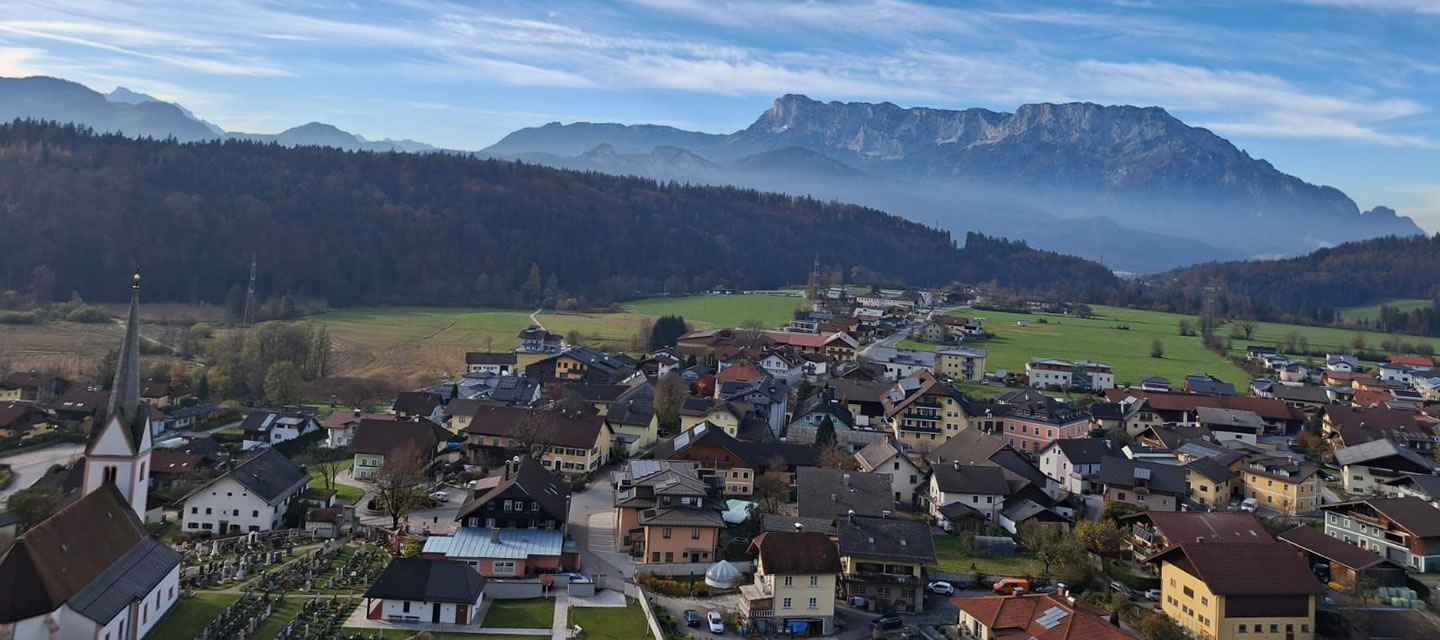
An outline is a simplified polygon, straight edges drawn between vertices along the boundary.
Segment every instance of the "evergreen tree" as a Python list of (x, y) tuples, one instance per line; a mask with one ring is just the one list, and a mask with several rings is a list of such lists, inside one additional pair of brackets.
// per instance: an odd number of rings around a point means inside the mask
[(835, 425), (830, 415), (826, 415), (822, 420), (817, 430), (815, 438), (815, 446), (822, 448), (835, 444), (837, 440)]

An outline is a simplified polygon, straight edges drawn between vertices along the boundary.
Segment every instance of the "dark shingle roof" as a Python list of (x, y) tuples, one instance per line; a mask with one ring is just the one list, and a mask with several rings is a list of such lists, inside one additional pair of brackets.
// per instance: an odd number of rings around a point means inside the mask
[(285, 497), (296, 486), (308, 483), (309, 477), (305, 470), (274, 449), (266, 449), (258, 455), (238, 465), (227, 474), (259, 497), (272, 504)]
[(437, 394), (426, 392), (412, 392), (399, 393), (391, 408), (397, 413), (403, 413), (409, 415), (429, 416), (433, 411), (443, 403), (441, 397)]
[(501, 470), (502, 478), (497, 485), (480, 495), (473, 495), (457, 512), (456, 521), (461, 521), (513, 487), (518, 487), (522, 493), (541, 504), (543, 510), (549, 515), (563, 521), (566, 517), (566, 499), (571, 493), (569, 487), (544, 468), (540, 463), (528, 457), (522, 457), (517, 469), (507, 473), (505, 469)]
[(1094, 438), (1067, 438), (1054, 441), (1053, 446), (1059, 448), (1071, 465), (1094, 464), (1100, 463), (1105, 457), (1114, 455), (1109, 440)]
[(953, 493), (1008, 495), (1009, 491), (1002, 469), (996, 466), (968, 465), (956, 463), (935, 465), (932, 469), (935, 483), (942, 492)]
[(469, 434), (484, 436), (515, 437), (519, 435), (531, 435), (522, 433), (533, 425), (533, 438), (528, 438), (538, 443), (554, 446), (587, 449), (594, 447), (602, 430), (606, 429), (605, 418), (595, 414), (540, 410), (506, 406), (484, 406), (477, 410), (471, 423), (464, 431)]
[(1364, 570), (1387, 561), (1384, 557), (1327, 535), (1314, 528), (1305, 525), (1301, 525), (1278, 535), (1279, 539), (1307, 552), (1324, 557), (1328, 560), (1356, 570)]
[[(1379, 498), (1357, 501), (1368, 505), (1408, 531), (1413, 535), (1422, 538), (1431, 538), (1440, 537), (1440, 511), (1433, 507), (1426, 500), (1411, 497), (1401, 498)], [(1327, 510), (1340, 506), (1349, 506), (1357, 503), (1339, 503), (1325, 506)]]
[(1189, 471), (1217, 483), (1225, 482), (1235, 477), (1239, 472), (1233, 471), (1210, 458), (1199, 458), (1184, 465)]
[(706, 421), (674, 437), (658, 443), (654, 450), (654, 459), (664, 460), (673, 458), (690, 448), (698, 445), (719, 447), (729, 451), (753, 469), (762, 470), (768, 467), (771, 460), (778, 457), (785, 462), (787, 468), (811, 466), (816, 464), (819, 452), (816, 447), (792, 443), (765, 443), (739, 440), (726, 434), (723, 429)]
[(797, 495), (800, 515), (806, 517), (829, 517), (846, 515), (851, 509), (858, 515), (881, 515), (882, 511), (894, 510), (894, 501), (889, 474), (802, 467), (797, 472)]
[(517, 361), (517, 355), (513, 352), (467, 352), (465, 357), (466, 365), (515, 365)]
[(841, 562), (838, 548), (824, 533), (816, 531), (766, 532), (757, 537), (751, 544), (759, 550), (759, 559), (766, 573), (771, 574), (836, 574), (841, 572)]
[(356, 453), (387, 455), (405, 446), (413, 446), (426, 460), (433, 454), (441, 440), (439, 432), (444, 433), (443, 429), (426, 420), (413, 421), (361, 419), (350, 447)]
[(107, 625), (117, 614), (137, 600), (145, 597), (180, 563), (181, 555), (166, 545), (154, 539), (146, 538), (109, 566), (83, 589), (69, 600), (70, 607), (94, 622)]
[(985, 460), (1006, 445), (1000, 438), (986, 434), (977, 429), (966, 429), (955, 434), (938, 447), (927, 453), (926, 458), (933, 463), (959, 461), (963, 464), (978, 464)]
[(831, 517), (823, 518), (808, 518), (778, 514), (763, 514), (761, 520), (762, 530), (768, 532), (786, 532), (795, 531), (795, 524), (800, 524), (803, 531), (807, 531), (823, 533), (828, 536), (836, 535), (835, 519)]
[(395, 558), (365, 594), (366, 598), (431, 602), (444, 602), (473, 605), (480, 597), (486, 584), (486, 579), (464, 562), (448, 560), (436, 560), (416, 558)]
[(1183, 468), (1166, 464), (1134, 461), (1126, 458), (1112, 457), (1105, 459), (1101, 464), (1100, 472), (1097, 479), (1103, 484), (1120, 487), (1135, 487), (1142, 483), (1154, 491), (1182, 495), (1186, 493), (1186, 473)]
[(1275, 542), (1218, 544), (1206, 543), (1187, 543), (1172, 547), (1146, 559), (1147, 562), (1171, 561), (1202, 580), (1213, 594), (1225, 596), (1250, 595), (1305, 595), (1323, 593), (1324, 587), (1310, 571), (1306, 564), (1287, 544)]
[(842, 517), (836, 520), (839, 540), (838, 548), (841, 556), (850, 556), (868, 559), (880, 559), (933, 564), (937, 561), (929, 524), (919, 520), (858, 516), (852, 518)]

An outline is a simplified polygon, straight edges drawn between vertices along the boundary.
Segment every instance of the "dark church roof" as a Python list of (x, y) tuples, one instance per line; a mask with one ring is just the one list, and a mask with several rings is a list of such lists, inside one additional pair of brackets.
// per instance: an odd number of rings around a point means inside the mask
[[(105, 414), (106, 425), (118, 418), (131, 451), (138, 450), (149, 424), (148, 415), (140, 401), (141, 382), (140, 377), (140, 353), (138, 326), (138, 313), (140, 282), (140, 275), (137, 270), (132, 279), (132, 295), (126, 325), (125, 337), (117, 359), (115, 375)], [(107, 429), (93, 429), (92, 446)]]

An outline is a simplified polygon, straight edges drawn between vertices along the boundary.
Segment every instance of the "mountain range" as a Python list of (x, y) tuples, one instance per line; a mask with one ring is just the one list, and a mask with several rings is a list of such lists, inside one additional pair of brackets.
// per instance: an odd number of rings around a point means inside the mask
[[(601, 123), (554, 123), (518, 130), (474, 155), (572, 169), (698, 184), (737, 186), (861, 204), (961, 234), (971, 231), (1019, 239), (1033, 246), (1096, 260), (1120, 272), (1151, 273), (1196, 263), (1290, 256), (1361, 238), (1423, 233), (1413, 221), (1384, 206), (1363, 212), (1339, 189), (1310, 184), (1248, 154), (1206, 129), (1189, 126), (1157, 107), (1107, 106), (1085, 103), (1021, 105), (1013, 114), (981, 109), (904, 108), (893, 104), (822, 102), (786, 94), (744, 129), (728, 134), (701, 133), (666, 126)], [(190, 141), (236, 139), (292, 146), (323, 146), (355, 151), (432, 152), (444, 149), (409, 140), (371, 140), (316, 121), (275, 134), (228, 133), (177, 105), (119, 87), (106, 96), (69, 81), (43, 77), (0, 79), (0, 119), (35, 118), (79, 123), (100, 131)]]

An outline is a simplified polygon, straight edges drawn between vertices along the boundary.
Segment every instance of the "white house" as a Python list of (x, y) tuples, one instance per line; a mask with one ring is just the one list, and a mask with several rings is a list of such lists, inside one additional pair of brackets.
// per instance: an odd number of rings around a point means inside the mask
[(796, 355), (782, 353), (775, 351), (771, 351), (758, 361), (760, 368), (788, 385), (795, 385), (804, 374), (803, 365), (804, 361)]
[(240, 425), (244, 433), (242, 443), (242, 449), (247, 451), (262, 446), (268, 446), (295, 439), (305, 434), (317, 432), (320, 428), (319, 423), (312, 417), (296, 414), (263, 411), (250, 413)]
[(1378, 377), (1384, 382), (1394, 382), (1410, 386), (1417, 380), (1422, 380), (1431, 374), (1432, 368), (1402, 363), (1387, 363), (1378, 365)]
[(932, 466), (928, 490), (929, 511), (932, 516), (941, 517), (940, 508), (953, 503), (959, 503), (982, 514), (987, 521), (998, 522), (998, 515), (1004, 507), (1005, 499), (1009, 493), (1009, 487), (1002, 470), (999, 466), (970, 465), (954, 462)]
[(1333, 372), (1348, 372), (1364, 371), (1360, 365), (1357, 357), (1345, 354), (1326, 354), (1326, 370)]
[(1111, 444), (1108, 440), (1088, 438), (1067, 438), (1053, 441), (1038, 452), (1039, 468), (1047, 477), (1053, 480), (1063, 489), (1068, 492), (1078, 494), (1088, 489), (1087, 481), (1094, 478), (1098, 475), (1103, 457), (1120, 455), (1111, 449)]
[(210, 532), (217, 535), (270, 530), (280, 528), (291, 501), (307, 487), (310, 478), (307, 472), (273, 449), (267, 449), (194, 491), (181, 500), (182, 529), (191, 532)]
[(889, 474), (891, 478), (893, 496), (896, 505), (917, 506), (925, 489), (920, 486), (923, 473), (908, 457), (887, 440), (881, 440), (866, 446), (854, 455), (862, 471)]
[(510, 375), (515, 372), (517, 357), (514, 352), (467, 352), (465, 357), (467, 374), (490, 374), (498, 376)]
[(475, 623), (483, 601), (486, 579), (464, 562), (450, 560), (411, 558), (395, 558), (365, 594), (367, 618), (395, 623), (445, 624), (470, 625)]

